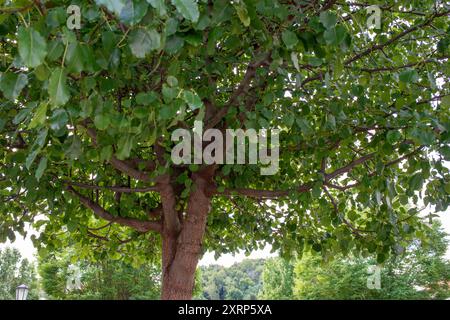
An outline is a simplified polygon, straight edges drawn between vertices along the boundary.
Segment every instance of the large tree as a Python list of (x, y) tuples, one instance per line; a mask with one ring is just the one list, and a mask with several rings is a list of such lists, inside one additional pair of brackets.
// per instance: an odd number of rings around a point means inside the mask
[[(32, 221), (43, 231), (36, 241), (45, 252), (67, 244), (80, 250), (80, 257), (122, 255), (138, 263), (162, 254), (162, 299), (191, 298), (197, 261), (205, 249), (219, 253), (260, 248), (268, 244), (284, 254), (312, 249), (327, 255), (335, 251), (375, 252), (381, 262), (393, 251), (401, 251), (409, 239), (423, 230), (417, 210), (405, 211), (403, 205), (433, 205), (438, 211), (448, 208), (449, 176), (442, 159), (449, 159), (449, 8), (440, 0), (401, 0), (386, 5), (384, 1), (358, 2), (339, 1), (205, 0), (127, 0), (19, 1), (0, 0), (1, 103), (0, 108), (0, 241), (13, 236), (12, 231), (24, 232), (24, 223)], [(279, 170), (275, 175), (260, 176), (262, 165), (214, 164), (191, 165), (174, 163), (170, 156), (173, 145), (171, 134), (176, 128), (192, 128), (195, 120), (203, 121), (204, 128), (231, 129), (281, 129)], [(379, 3), (381, 26), (377, 26), (377, 16), (365, 9)], [(81, 28), (77, 28), (76, 8), (68, 5), (77, 5), (81, 10)]]
[(35, 266), (26, 259), (22, 258), (21, 254), (17, 249), (7, 247), (0, 250), (0, 300), (14, 300), (16, 297), (16, 290), (17, 286), (24, 284), (29, 287), (29, 292), (27, 298), (29, 300), (34, 300), (38, 299), (39, 293), (38, 283), (36, 277)]
[[(151, 262), (143, 264), (137, 267), (119, 260), (113, 260), (108, 257), (96, 262), (88, 260), (78, 260), (73, 256), (74, 252), (69, 249), (55, 252), (44, 257), (40, 257), (38, 267), (42, 288), (50, 299), (73, 299), (81, 300), (88, 299), (121, 300), (132, 300), (155, 299), (159, 298), (160, 280), (160, 274), (158, 265)], [(75, 264), (71, 264), (71, 260), (76, 260)]]
[(260, 296), (263, 299), (271, 299), (284, 300), (293, 298), (294, 270), (294, 266), (292, 262), (277, 257), (266, 260), (262, 274), (262, 282), (263, 284), (261, 289)]
[(261, 275), (264, 265), (264, 260), (260, 259), (251, 260), (250, 259), (237, 263), (229, 267), (225, 267), (217, 265), (206, 266), (200, 268), (201, 272), (199, 278), (201, 281), (201, 291), (197, 298), (209, 300), (253, 300), (257, 298), (261, 285)]
[[(411, 299), (447, 299), (450, 295), (450, 262), (445, 257), (449, 242), (444, 238), (448, 235), (441, 231), (439, 224), (435, 224), (427, 232), (429, 239), (425, 242), (419, 240), (413, 241), (401, 256), (394, 256), (381, 265), (378, 274), (374, 272), (376, 263), (372, 258), (344, 257), (339, 257), (323, 265), (319, 255), (308, 255), (297, 261), (295, 268), (295, 285), (292, 283), (294, 293), (293, 298), (313, 300), (322, 299), (335, 299), (340, 300), (353, 299), (396, 299), (400, 300)], [(376, 275), (379, 275), (379, 288), (368, 289), (368, 285)]]

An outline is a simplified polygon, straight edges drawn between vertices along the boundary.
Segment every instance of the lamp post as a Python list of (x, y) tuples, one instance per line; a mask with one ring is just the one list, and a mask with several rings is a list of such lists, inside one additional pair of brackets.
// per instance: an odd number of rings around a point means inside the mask
[(16, 289), (16, 300), (26, 300), (27, 298), (28, 293), (29, 289), (27, 285), (21, 284), (23, 285), (19, 285)]

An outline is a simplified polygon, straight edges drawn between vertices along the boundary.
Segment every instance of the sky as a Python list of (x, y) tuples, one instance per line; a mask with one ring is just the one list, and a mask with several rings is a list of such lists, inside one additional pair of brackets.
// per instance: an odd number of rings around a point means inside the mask
[[(212, 251), (205, 254), (199, 263), (200, 265), (205, 266), (213, 264), (217, 264), (228, 267), (235, 263), (240, 262), (245, 259), (254, 259), (271, 257), (277, 254), (270, 254), (270, 247), (266, 247), (265, 249), (252, 252), (250, 256), (246, 256), (243, 252), (234, 255), (230, 254), (224, 254), (216, 260)], [(27, 236), (25, 239), (17, 234), (16, 242), (12, 243), (8, 242), (4, 244), (0, 244), (0, 249), (1, 249), (7, 246), (17, 248), (21, 252), (22, 256), (30, 260), (34, 261), (36, 251), (29, 237), (37, 232), (29, 231)], [(446, 212), (439, 215), (446, 233), (450, 234), (450, 209)], [(450, 260), (450, 246), (446, 256)]]

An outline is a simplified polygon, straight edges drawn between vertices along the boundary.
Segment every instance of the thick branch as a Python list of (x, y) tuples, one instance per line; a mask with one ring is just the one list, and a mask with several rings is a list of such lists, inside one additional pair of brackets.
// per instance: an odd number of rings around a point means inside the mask
[(238, 195), (261, 199), (274, 199), (287, 196), (293, 192), (297, 192), (301, 193), (310, 191), (313, 187), (312, 183), (308, 183), (301, 186), (297, 188), (288, 190), (262, 190), (246, 188), (226, 189), (222, 192), (218, 192), (216, 194), (229, 196)]
[(368, 55), (375, 51), (381, 50), (407, 35), (423, 27), (428, 26), (433, 22), (435, 18), (447, 15), (450, 13), (450, 11), (447, 11), (439, 13), (434, 13), (432, 16), (422, 23), (413, 26), (407, 29), (391, 38), (387, 41), (381, 44), (377, 44), (370, 47), (364, 50), (347, 60), (344, 64), (348, 65), (362, 58), (363, 57)]
[(156, 186), (150, 187), (134, 188), (119, 186), (101, 186), (75, 182), (71, 181), (63, 181), (68, 185), (75, 186), (80, 188), (92, 190), (109, 190), (114, 192), (127, 193), (143, 193), (155, 191), (158, 191), (158, 188)]
[[(88, 230), (87, 233), (87, 235), (93, 238), (103, 241), (110, 241), (110, 239), (108, 237), (99, 235), (92, 232)], [(117, 236), (117, 240), (118, 240), (120, 244), (125, 244), (130, 242), (136, 239), (132, 238), (129, 238), (125, 240), (119, 239)]]
[[(434, 13), (432, 16), (422, 23), (413, 26), (397, 34), (385, 42), (383, 43), (374, 45), (361, 51), (345, 61), (343, 65), (347, 67), (354, 62), (361, 59), (366, 56), (372, 53), (377, 51), (382, 50), (386, 47), (394, 43), (398, 40), (419, 29), (420, 28), (425, 27), (431, 25), (435, 18), (444, 16), (449, 14), (450, 11), (446, 11), (439, 13)], [(324, 77), (324, 72), (320, 72), (315, 75), (305, 79), (301, 85), (302, 87), (311, 82), (318, 80), (322, 80)]]
[(334, 171), (331, 173), (325, 175), (325, 180), (328, 181), (333, 179), (342, 174), (350, 172), (352, 169), (360, 164), (364, 163), (368, 161), (373, 158), (376, 154), (375, 152), (374, 152), (357, 159), (353, 161), (347, 165)]
[(88, 198), (84, 196), (78, 192), (72, 187), (68, 185), (67, 190), (79, 198), (80, 202), (87, 208), (91, 209), (97, 216), (107, 221), (130, 227), (138, 231), (143, 233), (151, 231), (161, 232), (161, 223), (152, 221), (145, 221), (137, 219), (132, 218), (116, 217), (114, 216), (99, 205)]
[(243, 79), (237, 88), (232, 94), (229, 100), (212, 118), (209, 122), (206, 128), (207, 129), (215, 127), (223, 118), (228, 112), (229, 108), (235, 106), (241, 96), (247, 93), (250, 88), (250, 83), (254, 78), (256, 74), (257, 69), (262, 66), (269, 64), (271, 57), (271, 51), (258, 60), (249, 64)]
[[(384, 163), (384, 167), (387, 167), (395, 165), (415, 155), (421, 151), (422, 151), (424, 147), (422, 146), (415, 150), (403, 156), (391, 161)], [(326, 181), (325, 185), (331, 188), (341, 191), (346, 191), (353, 188), (358, 187), (361, 183), (362, 182), (357, 182), (349, 184), (345, 186), (341, 186), (327, 182)], [(368, 175), (368, 177), (372, 177), (376, 175), (376, 172), (373, 172)]]
[[(285, 190), (262, 190), (242, 188), (236, 189), (227, 189), (222, 192), (218, 192), (218, 194), (231, 196), (235, 194), (255, 198), (260, 198), (273, 199), (287, 196), (292, 193), (301, 193), (310, 191), (313, 187), (313, 182), (310, 182), (293, 189)], [(367, 161), (374, 157), (376, 153), (372, 153), (353, 161), (344, 167), (336, 170), (329, 174), (325, 174), (325, 180), (327, 181), (332, 179), (344, 173), (350, 172), (354, 167)]]
[[(149, 174), (145, 172), (138, 170), (131, 166), (125, 161), (119, 160), (115, 156), (111, 156), (109, 163), (115, 168), (123, 173), (124, 173), (135, 179), (146, 182), (150, 182), (151, 180)], [(91, 139), (94, 146), (97, 146), (97, 134), (95, 129), (88, 127), (86, 123), (80, 124), (85, 128), (87, 133)]]
[(443, 57), (437, 57), (424, 60), (416, 62), (414, 62), (399, 66), (381, 67), (375, 68), (369, 69), (371, 68), (361, 68), (360, 70), (364, 72), (370, 73), (381, 72), (385, 72), (398, 70), (416, 66), (418, 65), (430, 63), (437, 63), (437, 61), (441, 60), (445, 60), (449, 59), (448, 55)]
[[(347, 226), (355, 236), (362, 237), (361, 232), (369, 232), (367, 231), (358, 229), (353, 226), (348, 220), (343, 217), (340, 217), (341, 219)], [(335, 212), (339, 217), (339, 212), (337, 203), (331, 194), (326, 187), (323, 187), (323, 189), (325, 193), (330, 200), (333, 206)]]
[(176, 210), (176, 198), (174, 189), (170, 182), (170, 175), (165, 175), (158, 178), (158, 187), (160, 191), (161, 199), (163, 210), (164, 224), (164, 228), (170, 235), (174, 236), (178, 234), (181, 229), (181, 223), (179, 219), (178, 214)]
[[(285, 190), (266, 190), (246, 188), (230, 189), (226, 189), (222, 192), (216, 192), (217, 195), (231, 196), (236, 195), (244, 196), (261, 199), (273, 199), (285, 197), (292, 193), (301, 193), (310, 191), (313, 188), (314, 182), (308, 182), (296, 188)], [(345, 186), (340, 186), (330, 183), (329, 181), (345, 173), (352, 172), (353, 168), (370, 160), (375, 157), (376, 153), (374, 152), (356, 159), (347, 165), (336, 170), (328, 174), (325, 174), (325, 180), (324, 185), (338, 190), (344, 191), (360, 185), (359, 182)], [(423, 150), (423, 146), (401, 157), (383, 164), (387, 167), (397, 164), (405, 160)], [(371, 172), (370, 176), (374, 176), (376, 174)]]

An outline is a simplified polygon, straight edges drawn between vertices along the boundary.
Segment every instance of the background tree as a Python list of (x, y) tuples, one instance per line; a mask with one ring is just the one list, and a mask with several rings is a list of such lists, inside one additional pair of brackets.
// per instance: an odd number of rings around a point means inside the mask
[[(162, 299), (191, 298), (194, 285), (195, 271), (202, 252), (207, 249), (220, 253), (257, 249), (269, 244), (284, 255), (298, 251), (375, 253), (380, 263), (424, 230), (417, 212), (402, 209), (408, 203), (431, 205), (439, 211), (448, 208), (450, 188), (448, 170), (442, 163), (450, 158), (449, 135), (449, 9), (442, 0), (399, 1), (387, 6), (380, 1), (382, 12), (382, 29), (367, 29), (367, 4), (330, 0), (298, 1), (228, 0), (108, 0), (34, 1), (3, 1), (0, 10), (1, 99), (0, 116), (0, 241), (13, 237), (13, 231), (24, 233), (25, 222), (33, 222), (44, 231), (36, 242), (44, 253), (67, 245), (80, 250), (79, 258), (98, 258), (121, 253), (131, 262), (140, 263), (162, 255)], [(192, 128), (194, 120), (202, 120), (206, 129), (280, 129), (280, 170), (273, 176), (260, 176), (261, 165), (175, 165), (169, 157), (173, 146), (170, 136), (175, 128)], [(78, 4), (82, 15), (81, 29), (67, 29), (67, 6)], [(38, 214), (47, 217), (36, 223)]]
[[(87, 261), (78, 261), (73, 265), (73, 253), (69, 252), (59, 252), (59, 254), (49, 256), (44, 259), (40, 259), (39, 268), (39, 272), (43, 289), (50, 299), (95, 299), (118, 300), (142, 300), (155, 299), (159, 298), (161, 279), (160, 269), (157, 265), (148, 263), (138, 266), (133, 266), (119, 260), (105, 259), (97, 262)], [(80, 282), (80, 287), (75, 287), (71, 288), (66, 284), (78, 274), (74, 273), (75, 268), (79, 270)]]
[(261, 299), (282, 300), (293, 299), (294, 268), (293, 263), (285, 259), (275, 258), (266, 260), (264, 266), (264, 270), (262, 274), (262, 288), (260, 295)]
[(45, 263), (41, 259), (38, 267), (40, 278), (41, 285), (43, 290), (50, 299), (62, 299), (65, 297), (66, 293), (67, 276), (65, 272), (67, 267), (64, 261), (53, 259)]
[(22, 258), (19, 251), (16, 249), (6, 247), (5, 249), (0, 249), (0, 300), (16, 300), (16, 290), (17, 286), (24, 284), (29, 287), (29, 292), (27, 298), (29, 300), (35, 300), (39, 298), (39, 292), (38, 283), (36, 277), (36, 273), (34, 269), (34, 265), (30, 263), (27, 259)]
[(213, 265), (206, 267), (201, 267), (201, 276), (198, 278), (201, 279), (201, 290), (197, 296), (199, 299), (214, 300), (252, 300), (257, 298), (260, 290), (262, 281), (261, 276), (264, 264), (264, 259), (256, 259), (252, 260), (245, 260), (239, 263), (236, 263), (229, 267), (225, 267), (217, 265)]
[(372, 274), (368, 272), (370, 266), (376, 266), (376, 261), (370, 258), (340, 257), (328, 263), (324, 264), (319, 255), (307, 255), (297, 262), (295, 270), (295, 279), (294, 298), (299, 299), (400, 299), (445, 299), (450, 297), (450, 262), (445, 258), (448, 242), (445, 238), (446, 234), (436, 224), (429, 232), (429, 243), (424, 243), (418, 240), (413, 243), (402, 256), (394, 257), (381, 266), (381, 290), (369, 289), (367, 283), (368, 276)]

